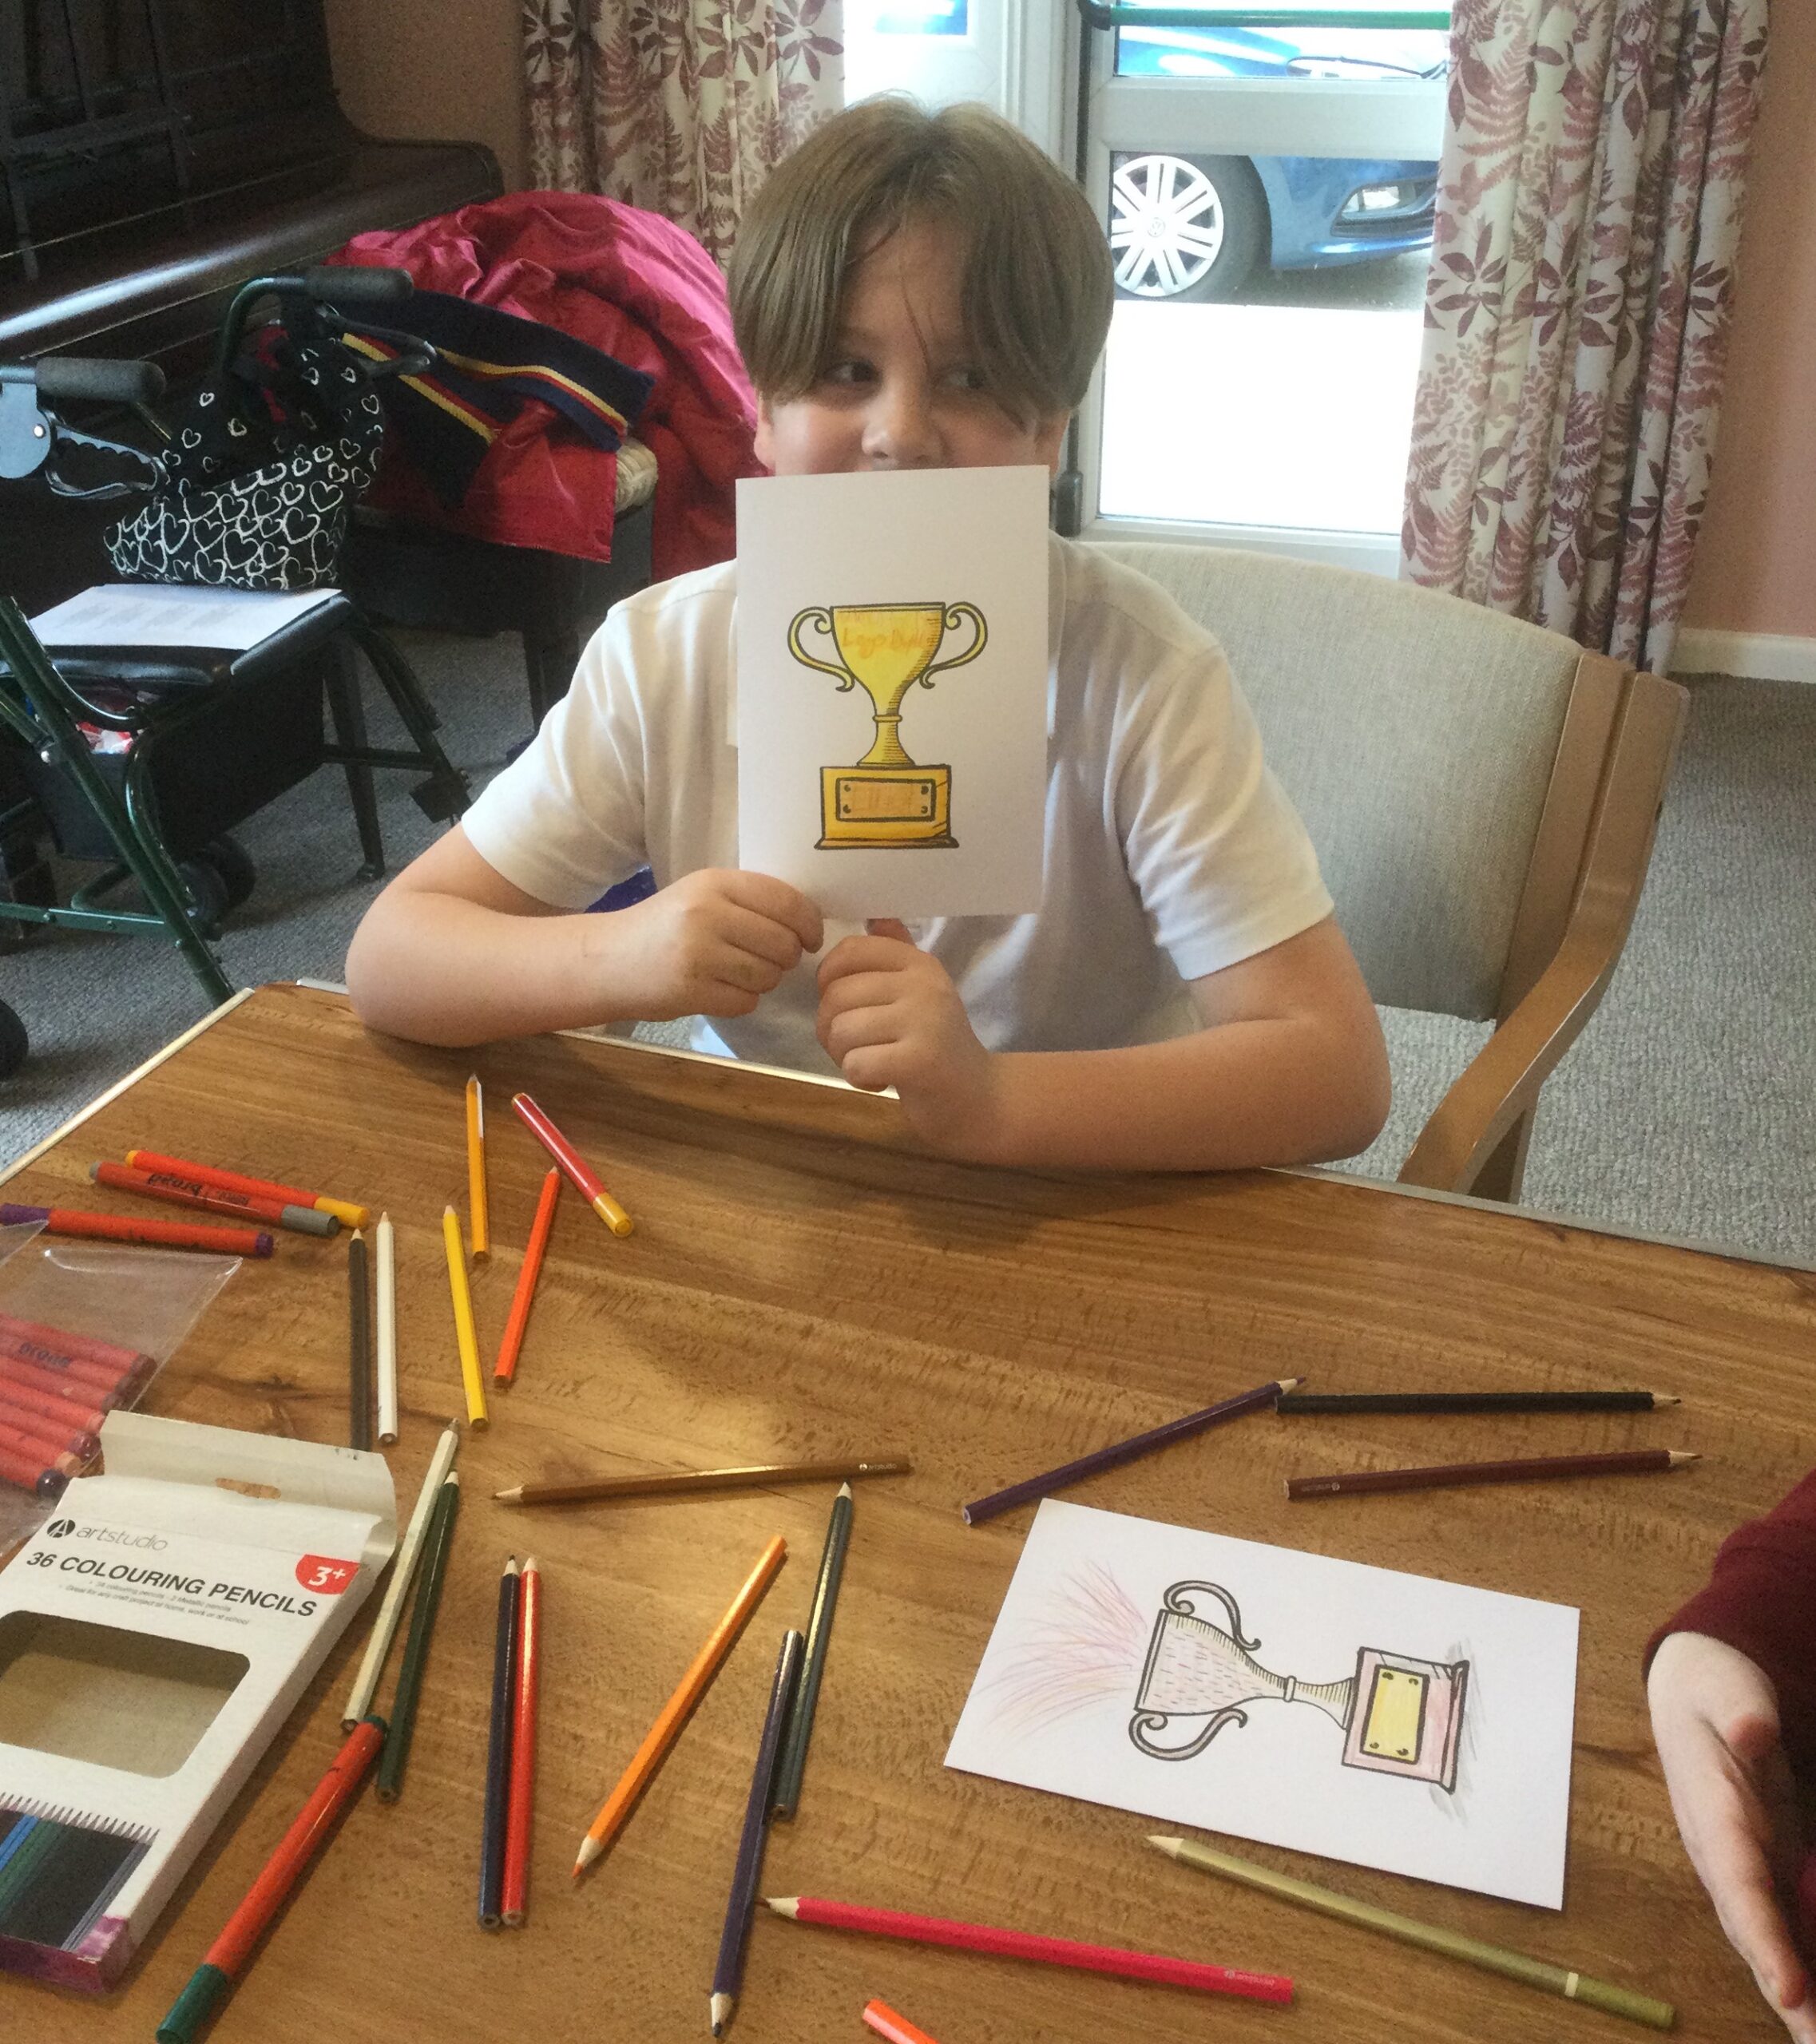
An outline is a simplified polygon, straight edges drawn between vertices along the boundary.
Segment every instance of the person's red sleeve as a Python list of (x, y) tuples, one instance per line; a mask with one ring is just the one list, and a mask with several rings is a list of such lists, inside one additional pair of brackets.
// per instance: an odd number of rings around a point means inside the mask
[(1644, 1665), (1647, 1669), (1663, 1639), (1673, 1632), (1688, 1631), (1715, 1637), (1746, 1655), (1767, 1675), (1778, 1694), (1783, 1745), (1795, 1766), (1816, 1766), (1816, 1470), (1813, 1472), (1770, 1513), (1735, 1531), (1719, 1550), (1710, 1582), (1655, 1633), (1646, 1648)]

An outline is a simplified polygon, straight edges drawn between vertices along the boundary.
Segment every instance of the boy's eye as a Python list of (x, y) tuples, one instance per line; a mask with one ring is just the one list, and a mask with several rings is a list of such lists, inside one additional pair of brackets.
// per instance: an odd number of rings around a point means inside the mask
[(987, 390), (987, 382), (982, 372), (972, 364), (958, 364), (946, 370), (943, 379), (949, 386), (972, 393), (980, 393)]
[(859, 385), (871, 379), (874, 374), (870, 364), (859, 358), (846, 358), (833, 362), (822, 373), (822, 381), (836, 386), (850, 386)]

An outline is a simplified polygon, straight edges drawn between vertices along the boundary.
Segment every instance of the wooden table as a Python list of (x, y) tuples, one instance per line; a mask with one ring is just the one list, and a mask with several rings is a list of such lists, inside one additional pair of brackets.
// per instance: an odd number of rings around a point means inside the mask
[[(889, 1104), (831, 1087), (629, 1047), (556, 1039), (446, 1053), (368, 1038), (337, 996), (288, 987), (262, 989), (93, 1113), (12, 1179), (10, 1198), (96, 1204), (86, 1167), (133, 1144), (215, 1160), (388, 1208), (398, 1230), (404, 1436), (391, 1457), (406, 1512), (440, 1421), (460, 1404), (438, 1217), (466, 1197), (462, 1087), (475, 1068), (488, 1087), (493, 1256), (474, 1282), (482, 1352), (497, 1343), (546, 1160), (506, 1106), (528, 1088), (594, 1159), (639, 1225), (621, 1242), (565, 1195), (517, 1384), (461, 1454), (466, 1499), (403, 1799), (361, 1800), (216, 2026), (220, 2044), (698, 2037), (759, 1721), (782, 1626), (805, 1622), (831, 1487), (526, 1513), (490, 1501), (492, 1489), (529, 1477), (910, 1450), (914, 1475), (862, 1486), (799, 1817), (771, 1836), (763, 1891), (815, 1892), (1291, 1973), (1299, 1998), (1288, 2011), (758, 1919), (734, 2036), (743, 2041), (858, 2038), (861, 2003), (880, 1994), (947, 2044), (1186, 2037), (1501, 2042), (1640, 2036), (1632, 2027), (1173, 1867), (1140, 1844), (1152, 1820), (947, 1771), (942, 1759), (1020, 1551), (1029, 1513), (966, 1530), (959, 1502), (1270, 1376), (1304, 1373), (1322, 1388), (1637, 1385), (1684, 1395), (1677, 1414), (1421, 1421), (1409, 1455), (1406, 1423), (1247, 1421), (1081, 1486), (1079, 1502), (1582, 1606), (1583, 1622), (1566, 1907), (1561, 1915), (1256, 1847), (1236, 1848), (1370, 1899), (1673, 1999), (1687, 2039), (1766, 2039), (1778, 2034), (1719, 1935), (1679, 1845), (1649, 1741), (1637, 1663), (1648, 1629), (1703, 1577), (1721, 1535), (1776, 1498), (1808, 1466), (1816, 1281), (1808, 1274), (1303, 1174), (1092, 1181), (969, 1170), (912, 1155)], [(344, 1247), (286, 1235), (272, 1261), (244, 1266), (152, 1389), (147, 1409), (189, 1420), (345, 1438)], [(339, 1706), (376, 1598), (340, 1645), (113, 1995), (97, 2004), (0, 1977), (0, 2027), (21, 2038), (146, 2040), (337, 1745)], [(513, 1549), (542, 1563), (547, 1641), (530, 1923), (514, 1935), (475, 1927), (476, 1863), (497, 1572)], [(1289, 1471), (1556, 1450), (1564, 1446), (1684, 1445), (1707, 1458), (1679, 1476), (1287, 1505)], [(617, 1846), (577, 1893), (567, 1870), (593, 1810), (760, 1547), (779, 1530), (791, 1559)]]

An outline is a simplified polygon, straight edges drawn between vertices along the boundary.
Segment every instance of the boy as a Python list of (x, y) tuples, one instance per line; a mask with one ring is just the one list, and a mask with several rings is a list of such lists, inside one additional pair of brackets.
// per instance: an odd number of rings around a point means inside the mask
[[(875, 924), (830, 943), (815, 904), (774, 877), (736, 870), (736, 756), (725, 735), (735, 588), (732, 564), (684, 576), (619, 604), (588, 648), (569, 695), (458, 826), (393, 881), (364, 918), (347, 961), (353, 1001), (372, 1027), (444, 1044), (616, 1020), (712, 1017), (701, 1047), (843, 1075), (867, 1091), (894, 1087), (917, 1137), (943, 1155), (1017, 1166), (1185, 1169), (1314, 1161), (1366, 1147), (1385, 1119), (1389, 1083), (1379, 1026), (1296, 816), (1261, 763), (1258, 738), (1218, 648), (1153, 585), (1077, 545), (1053, 539), (1049, 763), (1043, 907), (1032, 916)], [(905, 98), (868, 101), (826, 124), (775, 172), (747, 216), (729, 278), (736, 330), (759, 396), (758, 455), (779, 474), (1040, 463), (1052, 470), (1108, 330), (1113, 287), (1105, 239), (1079, 190), (1016, 129), (977, 107), (927, 115)], [(660, 891), (633, 909), (595, 917), (574, 913), (648, 859)]]

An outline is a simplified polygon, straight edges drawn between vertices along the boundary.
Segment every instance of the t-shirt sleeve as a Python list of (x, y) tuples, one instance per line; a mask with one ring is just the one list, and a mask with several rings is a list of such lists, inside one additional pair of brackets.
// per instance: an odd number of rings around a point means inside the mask
[(1812, 1472), (1771, 1511), (1731, 1534), (1718, 1552), (1710, 1582), (1654, 1634), (1644, 1653), (1645, 1669), (1666, 1636), (1688, 1630), (1716, 1638), (1747, 1656), (1768, 1676), (1778, 1695), (1783, 1741), (1794, 1761), (1803, 1766), (1816, 1765), (1816, 1472)]
[(485, 788), (462, 820), (468, 838), (482, 858), (512, 884), (553, 907), (581, 910), (647, 863), (644, 830), (646, 747), (642, 705), (632, 679), (634, 604), (616, 606), (585, 648), (568, 693), (550, 710), (533, 742)]
[(1334, 909), (1308, 835), (1295, 808), (1264, 763), (1259, 733), (1220, 647), (1206, 636), (1165, 648), (1144, 682), (1128, 697), (1125, 727), (1118, 732), (1112, 769), (1117, 826), (1128, 866), (1156, 937), (1184, 980), (1189, 981), (1255, 956), (1324, 920)]

